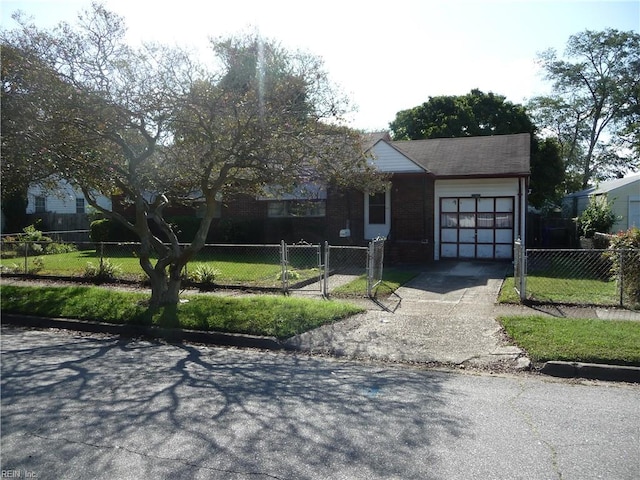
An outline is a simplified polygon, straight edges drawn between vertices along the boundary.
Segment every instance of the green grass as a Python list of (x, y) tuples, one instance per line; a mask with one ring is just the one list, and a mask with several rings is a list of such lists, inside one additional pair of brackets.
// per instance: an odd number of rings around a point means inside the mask
[(163, 307), (156, 311), (150, 311), (145, 304), (149, 294), (116, 291), (93, 287), (29, 287), (4, 285), (0, 289), (2, 300), (2, 311), (9, 313), (18, 313), (41, 316), (73, 318), (123, 324), (155, 325), (165, 327), (247, 334), (285, 338), (349, 316), (361, 312), (361, 308), (343, 302), (263, 295), (243, 298), (232, 298), (204, 295), (190, 295), (187, 302), (171, 307)]
[(640, 366), (640, 322), (599, 320), (595, 319), (573, 319), (539, 316), (507, 316), (498, 318), (509, 335), (517, 345), (524, 349), (532, 360), (538, 362), (553, 360), (631, 365)]
[[(417, 275), (419, 271), (395, 268), (390, 267), (383, 270), (383, 282), (375, 288), (374, 296), (388, 296), (396, 290), (402, 285), (406, 283)], [(332, 295), (345, 296), (362, 295), (366, 295), (367, 291), (367, 278), (365, 273), (356, 279), (331, 291)]]
[[(589, 279), (544, 277), (531, 275), (527, 277), (526, 289), (527, 293), (527, 299), (544, 302), (584, 305), (616, 305), (620, 302), (616, 282)], [(519, 303), (519, 297), (514, 288), (514, 277), (507, 277), (504, 282), (499, 297), (499, 303)]]
[[(244, 252), (236, 254), (201, 252), (188, 264), (188, 271), (194, 271), (198, 265), (207, 265), (219, 271), (215, 282), (224, 285), (236, 285), (270, 287), (278, 287), (282, 284), (280, 279), (281, 271), (279, 255), (256, 254), (249, 252)], [(82, 276), (88, 263), (99, 264), (101, 256), (94, 250), (86, 250), (60, 254), (38, 256), (44, 263), (44, 268), (37, 273), (40, 275)], [(105, 257), (113, 264), (119, 266), (123, 278), (145, 278), (144, 273), (134, 252), (135, 248), (131, 247), (130, 252), (123, 252), (118, 255), (111, 254)], [(303, 281), (318, 275), (317, 266), (301, 265), (292, 265), (292, 269), (297, 273), (296, 278), (292, 283)], [(24, 258), (3, 259), (0, 264), (10, 268), (17, 267), (19, 272), (24, 272)], [(29, 257), (28, 264), (29, 270), (33, 265), (34, 257)]]

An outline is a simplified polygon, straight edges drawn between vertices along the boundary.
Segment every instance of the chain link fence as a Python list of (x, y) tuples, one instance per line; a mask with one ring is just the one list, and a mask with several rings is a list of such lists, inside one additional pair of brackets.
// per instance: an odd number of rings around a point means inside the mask
[(522, 300), (546, 303), (559, 303), (581, 305), (619, 306), (635, 308), (640, 304), (639, 278), (640, 274), (640, 250), (592, 249), (527, 249), (524, 258), (521, 246), (516, 243), (514, 276), (515, 286)]
[[(186, 284), (191, 283), (203, 289), (230, 288), (277, 290), (285, 293), (304, 292), (326, 296), (333, 294), (340, 296), (366, 296), (382, 278), (382, 254), (385, 242), (379, 240), (374, 247), (372, 242), (369, 247), (349, 246), (336, 246), (304, 243), (263, 245), (247, 244), (206, 244), (190, 261), (183, 272)], [(49, 241), (30, 241), (7, 237), (2, 239), (1, 249), (0, 270), (3, 274), (26, 275), (45, 277), (82, 277), (91, 279), (141, 282), (147, 279), (139, 263), (140, 244), (133, 242), (85, 242), (65, 243)], [(375, 257), (370, 256), (375, 249)]]

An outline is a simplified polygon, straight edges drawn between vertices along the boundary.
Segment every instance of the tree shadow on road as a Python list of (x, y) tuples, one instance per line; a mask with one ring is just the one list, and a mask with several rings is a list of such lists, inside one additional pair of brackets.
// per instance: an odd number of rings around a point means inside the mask
[(109, 337), (82, 336), (65, 333), (4, 329), (2, 353), (2, 397), (3, 469), (21, 467), (58, 478), (73, 477), (68, 468), (82, 469), (83, 475), (118, 478), (125, 469), (129, 475), (186, 478), (330, 478), (341, 474), (345, 478), (434, 478), (430, 472), (437, 461), (432, 445), (465, 435), (465, 417), (451, 414), (445, 407), (453, 394), (445, 388), (449, 374), (351, 364), (347, 362), (281, 353), (169, 344)]

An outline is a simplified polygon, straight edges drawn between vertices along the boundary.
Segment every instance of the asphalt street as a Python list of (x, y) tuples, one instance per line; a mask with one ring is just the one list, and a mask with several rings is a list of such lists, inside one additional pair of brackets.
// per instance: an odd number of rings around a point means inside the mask
[(363, 363), (297, 354), (188, 345), (175, 345), (103, 335), (2, 327), (1, 440), (3, 475), (19, 472), (21, 478), (90, 479), (166, 478), (185, 479), (583, 479), (640, 479), (640, 385), (575, 380), (567, 381), (532, 375), (497, 375), (429, 370), (376, 363)]

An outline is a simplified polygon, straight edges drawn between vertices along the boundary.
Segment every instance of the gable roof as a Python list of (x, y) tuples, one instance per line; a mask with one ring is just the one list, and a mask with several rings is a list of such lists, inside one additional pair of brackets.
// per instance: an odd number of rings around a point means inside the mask
[(362, 134), (363, 151), (369, 151), (378, 141), (383, 140), (387, 142), (391, 142), (391, 138), (388, 131), (381, 131), (379, 132), (367, 132)]
[(429, 172), (438, 177), (492, 176), (500, 176), (504, 177), (530, 175), (530, 136), (527, 132), (522, 134), (504, 135), (416, 140), (388, 142), (396, 149)]
[(608, 193), (619, 188), (626, 186), (635, 182), (640, 182), (640, 174), (631, 176), (602, 182), (598, 185), (576, 192), (567, 195), (566, 198), (580, 197)]

